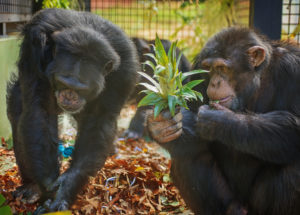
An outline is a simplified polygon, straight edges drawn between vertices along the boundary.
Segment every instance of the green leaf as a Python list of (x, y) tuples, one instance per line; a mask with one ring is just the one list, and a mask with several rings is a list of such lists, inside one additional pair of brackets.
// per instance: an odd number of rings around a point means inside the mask
[(157, 59), (154, 54), (150, 53), (148, 53), (144, 54), (144, 55), (149, 57), (154, 60), (154, 61), (157, 65)]
[(158, 64), (163, 64), (161, 65), (166, 66), (168, 63), (168, 58), (166, 54), (165, 50), (157, 34), (156, 33), (155, 46), (155, 51), (158, 62)]
[(154, 111), (154, 118), (155, 118), (159, 115), (161, 111), (167, 107), (167, 105), (165, 101), (163, 99), (162, 101), (155, 104)]
[(151, 77), (147, 74), (143, 72), (138, 72), (139, 74), (148, 80), (156, 87), (158, 91), (162, 91), (161, 90), (159, 83), (156, 82), (158, 81), (156, 81)]
[(142, 90), (138, 93), (140, 94), (142, 93), (149, 94), (153, 92), (154, 91), (148, 90)]
[(204, 73), (208, 73), (210, 71), (204, 70), (195, 70), (191, 71), (183, 73), (182, 78), (182, 82), (184, 80), (189, 76), (196, 74)]
[(182, 96), (185, 97), (183, 98), (188, 100), (195, 99), (196, 101), (197, 97), (193, 90), (187, 87), (186, 87), (184, 88), (183, 88), (182, 92)]
[(0, 214), (3, 215), (12, 215), (12, 211), (10, 207), (8, 206), (4, 206), (0, 208)]
[(150, 61), (148, 60), (146, 61), (143, 63), (142, 62), (143, 66), (143, 69), (145, 69), (144, 66), (146, 66), (146, 65), (150, 67), (150, 69), (151, 67), (154, 72), (156, 66)]
[(171, 202), (168, 204), (174, 207), (176, 207), (180, 205), (181, 204), (177, 201), (173, 201), (175, 202)]
[(156, 75), (154, 77), (158, 76), (158, 74), (159, 76), (161, 72), (167, 69), (163, 66), (159, 65), (157, 65), (154, 71), (154, 75)]
[(147, 95), (142, 99), (140, 101), (138, 104), (138, 107), (149, 105), (153, 105), (161, 100), (162, 100), (161, 96), (155, 93), (151, 93)]
[(200, 92), (194, 91), (193, 91), (199, 99), (202, 103), (203, 101), (203, 96)]
[(168, 68), (169, 76), (168, 80), (171, 80), (173, 77), (174, 76), (172, 64), (170, 63), (168, 63)]
[[(171, 42), (171, 47), (169, 48), (168, 55), (169, 63), (170, 63), (174, 64), (172, 63), (176, 62), (176, 51), (177, 41), (176, 41), (172, 43)], [(174, 67), (175, 69), (175, 66)]]
[[(179, 68), (179, 66), (181, 59), (183, 53), (181, 51), (177, 60), (176, 67), (176, 72)], [(181, 71), (180, 70), (180, 72), (181, 72)]]
[(150, 84), (146, 83), (139, 83), (139, 85), (141, 85), (145, 87), (147, 89), (153, 92), (158, 93), (159, 91), (159, 89), (158, 89), (154, 86)]
[(174, 116), (175, 114), (175, 107), (177, 103), (177, 98), (175, 96), (169, 95), (168, 96), (168, 104), (171, 115)]
[(0, 195), (0, 206), (4, 203), (6, 199), (5, 198), (1, 193)]
[(196, 86), (203, 82), (204, 81), (202, 78), (201, 80), (197, 80), (191, 81), (184, 85), (183, 88), (187, 87), (191, 89)]

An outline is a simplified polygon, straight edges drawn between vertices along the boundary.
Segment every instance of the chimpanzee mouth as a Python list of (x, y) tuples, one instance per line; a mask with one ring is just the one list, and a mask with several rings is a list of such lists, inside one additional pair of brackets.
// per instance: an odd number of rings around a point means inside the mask
[(233, 96), (229, 95), (231, 96), (227, 96), (225, 97), (220, 99), (210, 100), (209, 102), (210, 104), (215, 103), (217, 103), (225, 107), (228, 107), (228, 109), (231, 104), (231, 102), (233, 98)]
[(63, 89), (65, 90), (56, 91), (55, 94), (57, 101), (58, 106), (63, 110), (67, 112), (72, 114), (80, 112), (83, 108), (86, 103), (85, 99), (82, 98), (78, 93), (73, 90), (69, 89)]

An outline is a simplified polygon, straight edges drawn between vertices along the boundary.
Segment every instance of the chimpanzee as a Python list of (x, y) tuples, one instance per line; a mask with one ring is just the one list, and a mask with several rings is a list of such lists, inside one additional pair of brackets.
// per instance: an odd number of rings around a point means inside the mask
[[(119, 27), (100, 17), (86, 12), (78, 12), (60, 9), (47, 9), (36, 14), (29, 23), (25, 25), (22, 32), (24, 36), (20, 51), (20, 58), (18, 64), (18, 77), (9, 85), (7, 98), (8, 108), (8, 116), (12, 126), (15, 156), (22, 177), (23, 185), (14, 194), (30, 200), (32, 196), (36, 196), (34, 191), (38, 191), (44, 204), (37, 209), (35, 213), (39, 214), (48, 211), (66, 210), (73, 203), (79, 191), (87, 181), (89, 176), (94, 175), (103, 165), (108, 155), (111, 151), (116, 132), (116, 121), (122, 107), (135, 85), (139, 63), (136, 51), (132, 42)], [(78, 133), (76, 138), (75, 149), (69, 169), (59, 176), (57, 115), (64, 112), (72, 114), (78, 123)]]
[[(146, 111), (151, 107), (148, 106), (138, 107), (135, 114), (130, 123), (129, 128), (125, 131), (124, 136), (128, 139), (137, 139), (142, 137), (144, 132), (145, 128)], [(136, 47), (139, 58), (140, 64), (141, 64), (148, 60), (155, 64), (154, 60), (150, 57), (149, 57), (144, 54), (150, 53), (155, 54), (153, 46), (155, 44), (155, 40), (148, 41), (144, 39), (134, 37), (132, 40)], [(145, 89), (140, 85), (136, 85), (135, 89), (130, 98), (130, 100), (137, 104), (146, 94), (140, 92)], [(179, 71), (184, 72), (190, 71), (191, 65), (187, 58), (182, 54), (179, 65)], [(168, 52), (171, 46), (171, 42), (169, 40), (161, 39), (162, 44), (166, 52)], [(144, 70), (143, 71), (152, 77), (153, 73), (152, 69), (148, 66), (144, 66)], [(146, 82), (150, 82), (146, 78), (139, 76), (139, 83)], [(181, 50), (177, 48), (176, 51), (177, 58), (180, 54)]]
[(178, 113), (172, 118), (167, 111), (155, 120), (151, 114), (148, 118), (148, 128), (152, 137), (170, 152), (172, 159), (171, 173), (175, 184), (188, 205), (196, 214), (208, 215), (295, 215), (300, 214), (300, 48), (293, 44), (287, 42), (271, 41), (253, 30), (245, 28), (232, 27), (223, 30), (211, 38), (195, 59), (193, 68), (211, 71), (200, 76), (207, 80), (198, 90), (204, 94), (204, 100), (197, 114), (192, 111), (183, 111)]

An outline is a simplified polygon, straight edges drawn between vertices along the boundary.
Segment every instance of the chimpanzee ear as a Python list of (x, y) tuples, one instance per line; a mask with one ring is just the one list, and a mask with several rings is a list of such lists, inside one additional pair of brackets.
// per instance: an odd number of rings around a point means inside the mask
[(140, 43), (141, 50), (143, 54), (149, 53), (150, 51), (150, 47), (148, 43), (144, 40), (141, 40)]
[(110, 58), (106, 59), (106, 62), (104, 66), (105, 74), (107, 74), (115, 70), (117, 70), (120, 65), (120, 58), (118, 54), (112, 49), (111, 48), (110, 53), (107, 49), (107, 54), (108, 52), (109, 57)]
[[(52, 53), (53, 59), (56, 55), (56, 45), (55, 42), (52, 48)], [(61, 31), (56, 31), (51, 34), (52, 39), (55, 39), (60, 32)]]
[(251, 63), (253, 67), (257, 67), (263, 63), (266, 57), (266, 53), (265, 49), (261, 46), (253, 46), (249, 48), (247, 52), (248, 52), (250, 59), (250, 63)]
[(105, 71), (105, 75), (113, 71), (115, 67), (114, 64), (115, 63), (111, 60), (107, 62), (104, 67)]

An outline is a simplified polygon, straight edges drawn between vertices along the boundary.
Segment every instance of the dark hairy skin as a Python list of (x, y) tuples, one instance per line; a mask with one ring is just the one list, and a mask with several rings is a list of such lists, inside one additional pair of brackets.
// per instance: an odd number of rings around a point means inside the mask
[[(145, 127), (146, 115), (147, 110), (152, 108), (148, 106), (144, 106), (142, 107), (138, 107), (135, 114), (132, 119), (130, 123), (129, 128), (125, 131), (124, 136), (128, 139), (137, 139), (142, 137), (145, 131)], [(154, 60), (152, 58), (145, 55), (147, 53), (151, 53), (155, 55), (154, 50), (152, 45), (156, 45), (154, 40), (149, 41), (144, 39), (138, 38), (132, 38), (137, 50), (141, 67), (142, 69), (143, 67), (142, 63), (148, 60), (155, 64)], [(136, 105), (145, 95), (144, 93), (139, 93), (145, 88), (141, 85), (137, 85), (130, 97)], [(190, 71), (191, 67), (190, 63), (186, 57), (182, 55), (179, 65), (178, 69), (182, 72), (186, 72)], [(166, 52), (168, 52), (171, 46), (171, 41), (162, 39), (161, 41)], [(149, 66), (145, 66), (143, 71), (147, 74), (152, 77), (153, 75), (153, 70)], [(138, 83), (150, 82), (146, 78), (139, 76)], [(177, 47), (176, 52), (176, 56), (178, 57), (181, 51)]]
[(295, 215), (300, 214), (300, 86), (300, 48), (295, 45), (285, 42), (270, 41), (265, 37), (251, 30), (244, 28), (228, 28), (218, 33), (210, 39), (194, 61), (194, 67), (211, 71), (194, 78), (206, 78), (205, 83), (197, 89), (204, 94), (204, 103), (190, 103), (191, 111), (182, 110), (183, 120), (166, 116), (161, 126), (155, 126), (151, 117), (148, 117), (148, 128), (153, 137), (170, 152), (172, 159), (171, 173), (175, 184), (179, 189), (188, 206), (197, 214), (268, 215)]
[[(23, 185), (14, 192), (15, 197), (22, 196), (24, 200), (34, 201), (33, 197), (40, 196), (41, 205), (34, 213), (38, 214), (53, 211), (67, 210), (72, 204), (78, 193), (87, 182), (89, 176), (93, 176), (103, 165), (113, 146), (112, 144), (116, 134), (117, 125), (116, 121), (120, 111), (134, 87), (136, 82), (136, 72), (138, 68), (138, 60), (134, 45), (128, 37), (118, 27), (96, 15), (84, 12), (56, 9), (47, 9), (36, 14), (29, 23), (25, 25), (22, 32), (23, 38), (18, 65), (19, 72), (9, 85), (7, 94), (8, 116), (12, 125), (15, 156), (21, 174)], [(59, 166), (57, 115), (64, 112), (72, 114), (78, 124), (78, 132), (70, 168), (60, 175)]]

